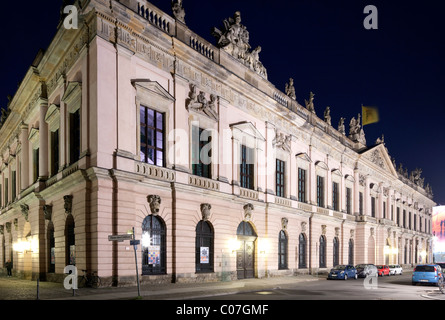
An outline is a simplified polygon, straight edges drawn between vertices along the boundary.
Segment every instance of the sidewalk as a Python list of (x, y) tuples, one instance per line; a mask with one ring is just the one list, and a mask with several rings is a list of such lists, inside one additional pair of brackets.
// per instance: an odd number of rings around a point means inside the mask
[(299, 275), (297, 276), (288, 276), (258, 279), (250, 279), (226, 282), (198, 283), (191, 284), (187, 283), (152, 285), (144, 285), (140, 287), (140, 298), (138, 298), (138, 291), (137, 286), (127, 287), (116, 287), (94, 289), (86, 288), (76, 290), (74, 296), (72, 290), (66, 290), (61, 283), (40, 282), (38, 292), (37, 289), (37, 281), (21, 280), (14, 278), (0, 277), (0, 300), (37, 300), (37, 291), (39, 296), (39, 300), (132, 300), (136, 299), (147, 300), (182, 300), (193, 299), (244, 292), (259, 291), (267, 289), (272, 289), (282, 285), (308, 281), (317, 281), (319, 277), (308, 275)]

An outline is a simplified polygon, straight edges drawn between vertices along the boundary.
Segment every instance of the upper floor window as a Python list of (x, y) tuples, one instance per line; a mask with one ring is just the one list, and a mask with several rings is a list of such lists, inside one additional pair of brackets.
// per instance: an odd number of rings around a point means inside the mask
[(141, 161), (152, 165), (163, 167), (165, 163), (165, 145), (164, 141), (165, 123), (164, 114), (147, 107), (141, 106), (140, 109), (140, 157)]
[(207, 178), (211, 178), (211, 160), (212, 154), (211, 145), (212, 139), (210, 131), (194, 126), (192, 128), (192, 170), (193, 174), (199, 176)]
[(39, 175), (39, 148), (35, 148), (37, 149), (33, 149), (33, 180), (35, 183), (38, 179)]
[(333, 210), (338, 211), (339, 211), (339, 185), (337, 182), (333, 182), (332, 187), (332, 202)]
[(59, 149), (59, 130), (55, 130), (57, 131), (51, 132), (51, 138), (50, 136), (51, 142), (51, 176), (53, 176), (57, 174), (59, 169), (60, 164)]
[(285, 162), (281, 160), (277, 159), (276, 160), (276, 195), (279, 197), (285, 197)]
[(317, 177), (317, 205), (320, 207), (324, 207), (324, 177), (318, 176)]
[(375, 197), (371, 197), (371, 215), (372, 217), (376, 217), (376, 199)]
[(346, 212), (347, 214), (351, 214), (352, 212), (352, 189), (350, 188), (346, 188)]
[(72, 164), (78, 161), (80, 157), (81, 141), (80, 134), (81, 136), (81, 126), (80, 109), (76, 109), (78, 110), (73, 113), (70, 113), (69, 119), (70, 123), (70, 164)]
[(363, 215), (364, 201), (363, 197), (363, 193), (361, 192), (359, 192), (359, 214), (362, 215)]
[(254, 190), (254, 161), (253, 163), (254, 155), (254, 149), (248, 147), (244, 145), (241, 145), (241, 153), (240, 176), (240, 187)]
[(298, 201), (301, 202), (306, 202), (306, 170), (302, 169), (303, 168), (298, 168)]

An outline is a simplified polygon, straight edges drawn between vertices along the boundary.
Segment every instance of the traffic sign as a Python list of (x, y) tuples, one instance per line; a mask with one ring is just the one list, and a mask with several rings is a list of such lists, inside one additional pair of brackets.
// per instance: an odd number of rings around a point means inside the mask
[(140, 240), (130, 240), (130, 245), (139, 245), (140, 244)]
[(126, 240), (131, 240), (133, 239), (133, 235), (131, 234), (124, 234), (122, 235), (109, 235), (108, 238), (109, 241), (113, 241), (122, 242)]

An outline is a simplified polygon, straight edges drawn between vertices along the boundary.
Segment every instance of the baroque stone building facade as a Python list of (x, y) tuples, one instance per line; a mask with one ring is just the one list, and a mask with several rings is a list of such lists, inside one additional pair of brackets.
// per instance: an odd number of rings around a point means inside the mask
[(322, 272), (337, 264), (386, 263), (413, 264), (432, 260), (431, 210), (434, 204), (429, 186), (425, 187), (419, 170), (409, 175), (401, 168), (397, 169), (382, 139), (368, 147), (360, 120), (352, 118), (348, 136), (342, 118), (337, 129), (332, 126), (328, 108), (322, 120), (316, 115), (315, 96), (312, 92), (304, 106), (297, 103), (292, 78), (283, 93), (267, 80), (267, 70), (260, 60), (260, 47), (252, 49), (249, 44), (249, 34), (239, 12), (223, 21), (223, 28), (213, 28), (216, 44), (209, 43), (187, 27), (183, 2), (174, 0), (172, 17), (144, 0), (83, 0), (74, 2), (80, 16), (78, 29), (65, 29), (61, 20), (55, 37), (47, 50), (39, 53), (2, 116), (0, 132), (0, 264), (12, 259), (15, 274), (23, 277), (62, 281), (65, 266), (75, 264), (79, 270), (97, 271), (105, 284), (124, 285), (136, 281), (134, 252), (128, 241), (111, 243), (107, 236), (125, 234), (134, 228), (135, 238), (142, 241), (136, 252), (141, 281), (208, 281)]

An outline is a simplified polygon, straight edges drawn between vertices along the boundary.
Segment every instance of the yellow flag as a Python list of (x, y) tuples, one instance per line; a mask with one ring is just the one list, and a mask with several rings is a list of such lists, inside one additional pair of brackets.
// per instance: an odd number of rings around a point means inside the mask
[(379, 113), (377, 108), (373, 107), (368, 107), (362, 106), (362, 117), (363, 117), (362, 121), (362, 125), (365, 126), (365, 125), (375, 123), (379, 121)]

